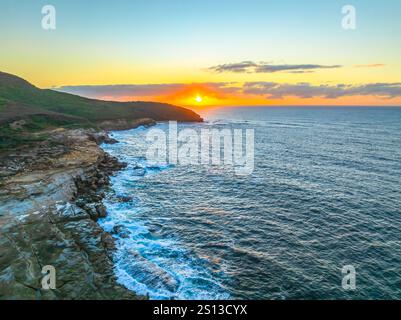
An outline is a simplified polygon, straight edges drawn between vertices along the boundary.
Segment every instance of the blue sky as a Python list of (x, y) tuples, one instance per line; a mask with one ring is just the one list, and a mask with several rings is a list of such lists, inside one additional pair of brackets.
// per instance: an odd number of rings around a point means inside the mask
[[(262, 81), (324, 83), (360, 83), (364, 81), (397, 82), (401, 71), (401, 45), (399, 39), (401, 32), (401, 1), (395, 0), (322, 1), (312, 0), (287, 0), (279, 1), (257, 0), (205, 0), (199, 1), (167, 0), (88, 0), (84, 1), (74, 0), (2, 0), (0, 4), (0, 35), (3, 49), (0, 70), (18, 74), (43, 87), (87, 84), (126, 84), (212, 82), (231, 81)], [(313, 64), (346, 66), (338, 70), (322, 70), (302, 78), (280, 74), (269, 77), (249, 75), (210, 74), (204, 71), (209, 67), (229, 63), (237, 63), (242, 61), (267, 62), (273, 64)], [(53, 4), (57, 11), (57, 30), (45, 32), (40, 26), (42, 5)], [(341, 8), (347, 4), (354, 5), (357, 11), (357, 30), (347, 32), (341, 28)], [(382, 64), (391, 67), (355, 71), (352, 66)]]

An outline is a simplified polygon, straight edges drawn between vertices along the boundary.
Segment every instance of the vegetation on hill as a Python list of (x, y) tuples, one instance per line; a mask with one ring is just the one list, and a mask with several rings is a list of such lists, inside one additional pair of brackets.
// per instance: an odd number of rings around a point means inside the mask
[[(117, 102), (96, 100), (46, 89), (39, 89), (22, 78), (6, 73), (0, 72), (0, 149), (13, 148), (21, 144), (32, 141), (36, 141), (40, 135), (32, 135), (28, 133), (60, 127), (72, 128), (77, 127), (96, 127), (104, 121), (123, 120), (132, 120), (146, 118), (150, 118), (156, 121), (164, 121), (171, 120), (192, 122), (203, 120), (194, 112), (184, 108), (163, 103), (143, 102)], [(9, 127), (13, 122), (23, 120), (23, 127)]]

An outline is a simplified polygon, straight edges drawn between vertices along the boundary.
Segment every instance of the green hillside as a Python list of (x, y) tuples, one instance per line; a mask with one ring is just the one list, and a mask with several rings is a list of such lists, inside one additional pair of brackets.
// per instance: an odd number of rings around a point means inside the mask
[(129, 102), (125, 103), (104, 101), (84, 98), (70, 94), (49, 90), (45, 90), (39, 89), (22, 79), (12, 75), (0, 72), (0, 99), (38, 108), (49, 111), (75, 116), (81, 117), (93, 122), (99, 121), (125, 118), (134, 119), (147, 117), (156, 120), (198, 121), (201, 120), (199, 116), (191, 110), (167, 104), (148, 102)]
[[(163, 121), (172, 120), (189, 122), (202, 121), (199, 115), (192, 111), (184, 108), (163, 103), (143, 102), (114, 102), (89, 99), (74, 95), (46, 89), (39, 89), (22, 78), (6, 73), (0, 72), (0, 148), (11, 148), (34, 139), (28, 132), (35, 132), (49, 128), (56, 127), (96, 127), (104, 121), (123, 120), (132, 120), (144, 118), (150, 118), (157, 121)], [(11, 128), (10, 124), (23, 119), (23, 128)]]

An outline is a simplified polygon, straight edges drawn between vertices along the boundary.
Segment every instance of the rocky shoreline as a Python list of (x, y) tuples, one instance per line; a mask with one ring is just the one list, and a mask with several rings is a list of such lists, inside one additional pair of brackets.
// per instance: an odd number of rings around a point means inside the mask
[[(49, 132), (49, 139), (27, 149), (16, 150), (0, 156), (0, 299), (143, 299), (117, 283), (113, 269), (114, 239), (95, 222), (108, 214), (102, 202), (111, 175), (126, 165), (107, 154), (98, 146), (102, 143), (115, 143), (104, 131), (78, 129), (74, 130), (57, 129)], [(55, 266), (56, 272), (56, 290), (44, 290), (41, 284), (42, 268), (47, 265)]]

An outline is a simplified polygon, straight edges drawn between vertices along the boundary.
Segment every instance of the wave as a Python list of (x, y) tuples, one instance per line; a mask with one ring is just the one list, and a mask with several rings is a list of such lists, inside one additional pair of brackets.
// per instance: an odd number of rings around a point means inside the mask
[[(152, 299), (228, 299), (230, 296), (219, 282), (213, 278), (213, 273), (207, 266), (207, 262), (198, 257), (189, 249), (184, 247), (177, 237), (163, 237), (157, 234), (157, 229), (163, 228), (163, 223), (153, 223), (152, 228), (148, 226), (149, 219), (141, 213), (149, 209), (141, 203), (140, 199), (135, 199), (135, 189), (137, 181), (155, 174), (159, 174), (174, 167), (170, 165), (150, 165), (144, 157), (138, 156), (135, 152), (121, 153), (119, 148), (124, 148), (138, 146), (137, 140), (131, 138), (139, 133), (138, 129), (129, 131), (114, 133), (113, 137), (119, 140), (119, 143), (112, 145), (103, 145), (104, 150), (128, 163), (127, 168), (117, 174), (111, 181), (112, 191), (106, 195), (105, 205), (109, 215), (99, 221), (100, 225), (116, 239), (115, 272), (119, 283), (140, 295), (148, 296)], [(153, 218), (157, 219), (158, 213), (156, 209), (153, 213)]]

